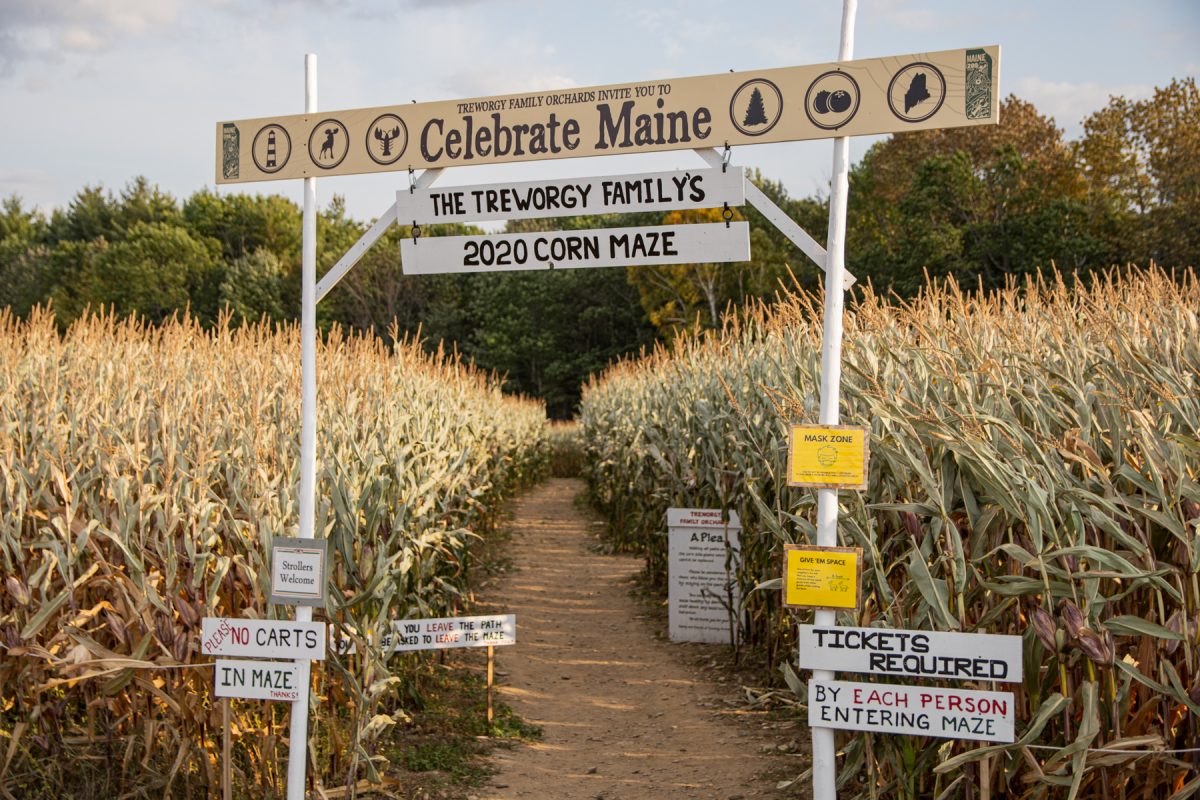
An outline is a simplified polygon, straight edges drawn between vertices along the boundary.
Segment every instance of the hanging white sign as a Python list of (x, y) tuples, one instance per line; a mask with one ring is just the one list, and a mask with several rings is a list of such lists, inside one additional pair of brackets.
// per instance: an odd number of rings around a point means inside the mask
[(397, 192), (397, 218), (400, 224), (459, 223), (601, 214), (717, 208), (745, 204), (744, 168), (725, 169), (704, 169), (495, 184), (402, 190)]
[(468, 236), (407, 238), (401, 241), (402, 268), (406, 275), (423, 274), (485, 272), (700, 263), (741, 262), (750, 260), (749, 223), (740, 221), (728, 223), (694, 224)]
[(1023, 678), (1022, 637), (1006, 635), (830, 626), (799, 625), (799, 667), (807, 669), (976, 681), (1020, 682)]
[(270, 602), (274, 604), (317, 606), (323, 607), (326, 601), (325, 586), (325, 570), (328, 540), (275, 537), (272, 546), (272, 584)]
[(321, 660), (325, 659), (327, 635), (325, 622), (282, 620), (262, 620), (223, 618), (202, 618), (201, 652), (208, 655)]
[(672, 641), (691, 641), (732, 644), (737, 628), (735, 616), (740, 600), (736, 576), (740, 553), (740, 522), (736, 513), (731, 511), (727, 523), (719, 509), (698, 509), (670, 508), (667, 513), (669, 550), (668, 573), (669, 636)]
[(287, 701), (294, 701), (298, 699), (303, 688), (300, 684), (300, 670), (297, 662), (282, 662), (218, 659), (215, 663), (215, 696), (222, 697)]
[(815, 727), (1001, 742), (1014, 742), (1014, 694), (1007, 692), (993, 692), (897, 685), (818, 680), (809, 680), (809, 724)]

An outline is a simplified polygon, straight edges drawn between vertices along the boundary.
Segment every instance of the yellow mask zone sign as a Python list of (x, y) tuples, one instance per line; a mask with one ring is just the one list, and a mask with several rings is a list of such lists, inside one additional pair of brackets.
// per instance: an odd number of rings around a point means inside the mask
[(866, 489), (869, 452), (869, 431), (864, 427), (802, 425), (796, 424), (791, 426), (789, 439), (788, 484), (794, 486), (825, 488)]

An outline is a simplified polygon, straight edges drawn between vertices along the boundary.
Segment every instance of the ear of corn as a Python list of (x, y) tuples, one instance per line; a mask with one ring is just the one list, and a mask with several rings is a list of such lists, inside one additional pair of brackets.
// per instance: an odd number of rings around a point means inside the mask
[[(296, 535), (300, 405), (299, 335), (296, 327), (220, 327), (208, 333), (188, 319), (154, 328), (106, 317), (86, 316), (60, 337), (48, 313), (20, 323), (3, 311), (0, 321), (0, 785), (22, 797), (202, 796), (219, 787), (220, 712), (211, 695), (212, 669), (188, 667), (212, 660), (198, 654), (202, 616), (291, 617), (292, 608), (267, 606), (269, 568), (264, 559), (272, 536)], [(316, 531), (330, 540), (332, 578), (327, 620), (361, 636), (358, 654), (314, 663), (313, 774), (318, 785), (337, 786), (378, 774), (381, 763), (373, 741), (404, 712), (393, 674), (404, 662), (386, 660), (360, 635), (382, 629), (391, 618), (453, 614), (465, 604), (468, 540), (486, 529), (502, 500), (543, 468), (547, 425), (542, 404), (501, 396), (499, 382), (448, 357), (425, 355), (416, 343), (343, 336), (336, 331), (320, 345)], [(235, 781), (245, 796), (273, 796), (282, 789), (288, 705), (233, 701)]]
[[(1119, 796), (1127, 789), (1163, 796), (1198, 783), (1195, 756), (1090, 754), (1088, 748), (1143, 750), (1194, 747), (1200, 740), (1200, 663), (1200, 287), (1193, 273), (1174, 276), (1155, 270), (1110, 275), (1089, 288), (1069, 288), (1059, 276), (984, 296), (966, 296), (952, 283), (930, 289), (910, 304), (891, 303), (869, 291), (845, 315), (841, 422), (870, 426), (872, 441), (868, 492), (841, 492), (841, 542), (865, 548), (864, 606), (844, 623), (1015, 634), (1024, 637), (1027, 679), (1017, 688), (1019, 744), (984, 749), (964, 742), (843, 734), (842, 790), (855, 797), (960, 797), (983, 781), (1012, 796)], [(661, 579), (665, 570), (665, 510), (671, 505), (735, 508), (743, 521), (741, 591), (750, 620), (746, 641), (784, 668), (795, 651), (791, 620), (778, 608), (778, 552), (782, 543), (815, 540), (815, 493), (785, 486), (787, 424), (817, 421), (822, 316), (819, 296), (801, 295), (730, 322), (717, 336), (688, 340), (612, 369), (586, 390), (580, 419), (589, 452), (590, 496), (608, 516), (615, 541), (646, 554), (648, 572)], [(1065, 750), (1023, 750), (1030, 743)]]

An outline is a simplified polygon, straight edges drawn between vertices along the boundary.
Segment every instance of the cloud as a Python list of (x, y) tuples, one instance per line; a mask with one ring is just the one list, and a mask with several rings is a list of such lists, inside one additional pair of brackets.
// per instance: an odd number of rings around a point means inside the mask
[(24, 65), (30, 63), (62, 63), (63, 54), (93, 54), (110, 49), (126, 38), (145, 36), (175, 22), (184, 7), (183, 0), (5, 0), (0, 6), (0, 77), (11, 77)]
[(1125, 85), (1101, 84), (1092, 81), (1079, 83), (1046, 80), (1036, 77), (1027, 77), (1018, 81), (1015, 93), (1020, 97), (1033, 103), (1041, 113), (1053, 117), (1058, 126), (1063, 128), (1069, 137), (1077, 135), (1082, 132), (1082, 121), (1091, 114), (1107, 105), (1110, 96), (1121, 95), (1131, 99), (1141, 99), (1153, 94), (1153, 87), (1147, 84), (1129, 84)]

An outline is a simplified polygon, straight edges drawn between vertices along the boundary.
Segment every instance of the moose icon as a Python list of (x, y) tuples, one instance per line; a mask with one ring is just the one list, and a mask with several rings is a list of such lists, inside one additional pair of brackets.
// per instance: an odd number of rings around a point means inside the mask
[(349, 147), (348, 132), (346, 127), (340, 120), (329, 118), (318, 122), (310, 132), (308, 140), (308, 154), (315, 166), (325, 170), (331, 170), (338, 166), (347, 155)]
[(337, 128), (326, 128), (324, 132), (326, 136), (321, 148), (319, 158), (323, 160), (327, 158), (333, 159), (334, 155), (333, 151), (335, 136), (337, 132)]

